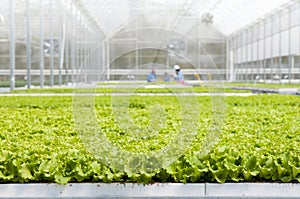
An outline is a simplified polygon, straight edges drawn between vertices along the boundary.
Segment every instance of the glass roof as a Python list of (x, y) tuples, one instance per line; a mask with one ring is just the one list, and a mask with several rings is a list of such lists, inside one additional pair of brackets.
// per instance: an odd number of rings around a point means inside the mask
[[(260, 18), (283, 5), (292, 0), (108, 0), (81, 0), (82, 3), (90, 14), (95, 19), (106, 34), (109, 35), (128, 24), (133, 18), (143, 16), (152, 21), (156, 19), (156, 23), (151, 24), (160, 27), (178, 29), (179, 26), (185, 25), (178, 31), (190, 31), (186, 28), (192, 28), (193, 24), (188, 25), (187, 23), (195, 23), (195, 18), (201, 18), (206, 13), (210, 13), (213, 18), (213, 23), (220, 31), (226, 35), (229, 35), (252, 22)], [(136, 24), (137, 27), (142, 27), (146, 24)]]
[[(76, 24), (79, 30), (83, 29), (87, 30), (96, 36), (103, 38), (108, 37), (122, 29), (133, 29), (147, 27), (155, 27), (164, 28), (180, 32), (183, 34), (189, 33), (205, 20), (211, 20), (215, 28), (225, 35), (231, 35), (236, 31), (260, 18), (287, 3), (296, 0), (66, 0), (62, 1), (58, 0), (30, 0), (31, 33), (34, 37), (38, 37), (40, 24), (39, 19), (41, 11), (43, 12), (45, 33), (51, 32), (51, 25), (55, 36), (61, 30), (58, 29), (60, 21), (59, 14), (68, 18), (68, 22), (70, 27)], [(16, 36), (20, 38), (24, 37), (26, 28), (26, 0), (16, 0), (15, 3)], [(0, 0), (0, 38), (7, 37), (9, 26), (9, 4), (10, 0)]]
[(281, 6), (286, 3), (290, 0), (222, 0), (217, 2), (211, 11), (214, 16), (215, 25), (225, 34), (227, 35), (232, 33), (260, 18), (276, 9), (281, 7)]

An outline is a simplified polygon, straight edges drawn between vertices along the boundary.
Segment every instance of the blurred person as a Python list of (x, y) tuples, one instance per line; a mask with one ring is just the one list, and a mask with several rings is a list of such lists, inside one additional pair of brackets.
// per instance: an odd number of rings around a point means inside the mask
[(181, 83), (181, 84), (185, 84), (184, 76), (179, 65), (175, 65), (174, 68), (175, 72), (174, 76), (174, 80)]
[(156, 81), (156, 77), (155, 68), (152, 68), (151, 72), (149, 73), (147, 78), (147, 82), (152, 82)]

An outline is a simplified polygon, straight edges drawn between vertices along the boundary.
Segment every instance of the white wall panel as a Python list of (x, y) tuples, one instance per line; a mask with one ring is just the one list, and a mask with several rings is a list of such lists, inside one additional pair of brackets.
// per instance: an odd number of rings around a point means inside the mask
[(251, 61), (251, 45), (249, 44), (245, 47), (247, 47), (247, 54), (246, 61)]
[(257, 50), (258, 42), (257, 42), (253, 43), (252, 51), (253, 57), (252, 61), (253, 60), (257, 60), (258, 59), (257, 54)]
[(245, 62), (246, 60), (246, 47), (245, 46), (241, 48), (242, 53), (241, 56), (241, 62)]
[(297, 26), (291, 29), (291, 54), (300, 54), (300, 37), (299, 39), (300, 35), (300, 26)]
[(271, 56), (271, 37), (267, 37), (266, 40), (266, 58), (270, 58)]
[(289, 54), (289, 34), (287, 29), (285, 32), (284, 30), (281, 34), (281, 56), (285, 56)]
[(279, 34), (275, 34), (277, 35), (273, 35), (273, 42), (272, 51), (273, 49), (272, 53), (273, 57), (275, 57), (279, 56)]
[(236, 51), (236, 56), (235, 54), (236, 58), (237, 59), (235, 59), (237, 63), (240, 63), (241, 61), (241, 48), (238, 48)]
[(261, 59), (264, 59), (264, 40), (260, 40), (258, 46), (259, 44), (259, 57), (257, 58)]

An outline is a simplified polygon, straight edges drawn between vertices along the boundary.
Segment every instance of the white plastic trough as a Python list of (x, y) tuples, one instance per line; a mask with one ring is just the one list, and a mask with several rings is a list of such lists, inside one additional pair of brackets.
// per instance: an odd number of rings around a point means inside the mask
[(38, 183), (32, 184), (0, 184), (0, 198), (211, 198), (262, 198), (266, 199), (277, 198), (275, 199), (284, 198), (300, 198), (300, 184), (284, 183), (227, 183), (223, 184), (205, 183), (186, 184), (174, 183), (157, 183), (149, 185), (142, 185), (130, 183), (121, 184), (119, 183), (72, 183), (65, 185)]

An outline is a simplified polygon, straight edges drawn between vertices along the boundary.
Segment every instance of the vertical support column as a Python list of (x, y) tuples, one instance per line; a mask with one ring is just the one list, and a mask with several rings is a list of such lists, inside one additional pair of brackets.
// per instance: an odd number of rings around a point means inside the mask
[(84, 32), (83, 41), (84, 48), (84, 52), (83, 54), (84, 56), (82, 58), (84, 68), (83, 66), (83, 68), (84, 82), (87, 83), (88, 79), (88, 55), (87, 57), (88, 53), (88, 44), (86, 39), (88, 38), (87, 35), (87, 31), (85, 28)]
[(94, 73), (94, 81), (97, 82), (98, 82), (100, 74), (99, 65), (100, 61), (99, 52), (99, 47), (97, 42), (97, 38), (95, 34), (93, 49), (92, 52), (93, 52), (95, 59), (94, 57), (94, 61), (93, 70), (96, 71), (92, 73)]
[(292, 54), (291, 59), (291, 66), (290, 67), (293, 72), (294, 69), (294, 59), (295, 61), (294, 57), (295, 58)]
[(62, 68), (64, 60), (64, 43), (65, 39), (64, 35), (65, 33), (65, 29), (64, 18), (62, 12), (62, 8), (61, 1), (58, 2), (59, 10), (59, 29), (59, 63), (58, 68), (59, 72), (58, 77), (58, 83), (60, 87), (62, 84)]
[(281, 29), (282, 23), (281, 25), (282, 18), (282, 14), (283, 13), (279, 12), (279, 23), (278, 21), (279, 27), (278, 26), (279, 32), (278, 31), (279, 36), (279, 41), (278, 46), (279, 50), (278, 48), (279, 52), (278, 65), (278, 72), (279, 80), (281, 83), (282, 77), (281, 65), (282, 61), (282, 48), (281, 50), (282, 46), (281, 44), (282, 38), (282, 27)]
[(87, 26), (85, 37), (86, 50), (86, 54), (85, 55), (84, 60), (86, 64), (86, 69), (87, 79), (86, 77), (87, 82), (91, 83), (93, 76), (91, 62), (92, 64), (93, 55), (91, 53), (91, 49), (92, 37), (89, 31), (90, 31), (88, 25), (89, 24), (86, 24)]
[(273, 53), (273, 40), (274, 26), (273, 28), (274, 21), (274, 17), (272, 14), (271, 19), (271, 26), (270, 24), (271, 29), (271, 33), (270, 38), (271, 36), (270, 49), (270, 68), (271, 72), (270, 73), (271, 79), (271, 83), (273, 83), (273, 68), (274, 64)]
[[(53, 87), (54, 83), (53, 69), (54, 67), (54, 51), (53, 53), (54, 44), (53, 39), (54, 41), (53, 34), (53, 15), (51, 15), (50, 18), (50, 24), (49, 28), (50, 36), (50, 86)], [(50, 0), (50, 9), (52, 13), (54, 12), (53, 7), (53, 0)]]
[(266, 56), (266, 22), (267, 24), (266, 19), (264, 19), (264, 24), (263, 22), (264, 30), (264, 34), (263, 41), (264, 39), (263, 44), (263, 61), (264, 59), (263, 64), (263, 80), (265, 84), (266, 81), (266, 76), (267, 78), (266, 73), (266, 67), (267, 63)]
[(254, 48), (253, 49), (254, 43), (256, 40), (257, 39), (252, 37), (254, 37), (254, 29), (255, 25), (253, 26), (252, 26), (250, 30), (251, 36), (250, 45), (251, 45), (250, 48), (251, 53), (250, 54), (250, 62), (249, 64), (251, 68), (250, 71), (250, 80), (253, 81), (254, 81), (254, 65), (255, 67), (254, 60), (254, 56), (253, 52)]
[(87, 66), (88, 82), (91, 82), (92, 80), (92, 76), (91, 69), (92, 71), (91, 65), (93, 57), (93, 56), (94, 55), (90, 54), (91, 50), (91, 36), (89, 31), (89, 27), (88, 29), (87, 27), (86, 34), (87, 32), (85, 40), (87, 46), (87, 50), (86, 57), (85, 56), (87, 62)]
[(248, 50), (247, 49), (247, 43), (248, 41), (246, 31), (243, 31), (245, 41), (244, 48), (244, 62), (242, 66), (242, 71), (243, 69), (242, 75), (243, 73), (242, 78), (242, 79), (244, 83), (246, 79), (247, 81), (247, 54)]
[(100, 81), (102, 80), (101, 76), (102, 78), (102, 54), (101, 47), (102, 47), (100, 42), (98, 42), (102, 40), (98, 38), (97, 38), (96, 42), (97, 42), (98, 60), (97, 66), (97, 70), (99, 70), (98, 73), (99, 73), (97, 78), (99, 78), (96, 80)]
[[(75, 60), (76, 76), (76, 83), (79, 83), (79, 61), (80, 63), (79, 56), (79, 44), (80, 32), (78, 28), (78, 26), (76, 26), (74, 34), (74, 38), (76, 38), (72, 41), (75, 42), (75, 56), (76, 54)], [(76, 14), (75, 19), (76, 17), (76, 23), (74, 24), (78, 25), (79, 19), (78, 12), (76, 9)]]
[(92, 80), (93, 84), (94, 83), (97, 81), (97, 77), (96, 79), (98, 73), (97, 68), (97, 49), (94, 48), (95, 44), (95, 39), (96, 41), (94, 34), (93, 36), (93, 32), (91, 32), (92, 36), (93, 39), (92, 39), (90, 47), (90, 54), (92, 55), (91, 64)]
[(242, 72), (243, 68), (244, 60), (245, 62), (244, 57), (244, 51), (245, 47), (244, 40), (244, 31), (241, 31), (240, 35), (241, 49), (241, 57), (240, 62), (241, 60), (239, 70), (239, 81), (242, 82), (243, 78), (242, 79), (243, 74)]
[[(197, 67), (198, 69), (202, 69), (204, 66), (203, 62), (200, 61), (202, 61), (203, 53), (203, 48), (204, 42), (201, 38), (202, 28), (200, 27), (202, 27), (200, 19), (198, 19), (197, 24), (198, 22), (197, 30), (198, 36), (197, 34), (198, 40), (198, 46), (197, 50), (198, 48), (197, 59)], [(206, 75), (207, 74), (202, 74), (199, 72), (200, 79), (203, 81), (205, 80), (205, 78), (208, 79), (208, 78), (206, 78)]]
[(250, 34), (248, 28), (246, 31), (246, 47), (245, 45), (246, 49), (246, 61), (245, 59), (246, 67), (246, 73), (245, 71), (246, 77), (246, 81), (248, 84), (249, 81), (248, 76), (249, 74), (248, 75), (249, 63), (248, 61), (249, 59), (248, 52), (249, 54), (248, 50), (248, 46), (249, 40), (248, 38), (249, 38), (248, 34)]
[(88, 32), (86, 39), (88, 49), (87, 54), (88, 61), (89, 77), (89, 79), (90, 83), (93, 79), (92, 67), (93, 55), (91, 51), (92, 47), (92, 36), (90, 32), (88, 31), (90, 31), (88, 27), (87, 34)]
[(106, 42), (104, 41), (103, 43), (102, 41), (101, 48), (102, 53), (101, 58), (102, 58), (101, 61), (101, 71), (102, 69), (101, 75), (102, 73), (101, 77), (101, 80), (104, 80), (103, 76), (106, 71), (105, 72), (106, 68), (106, 51), (105, 44)]
[(237, 77), (236, 71), (238, 66), (240, 54), (240, 51), (238, 51), (239, 47), (239, 43), (238, 45), (239, 39), (239, 35), (237, 35), (239, 34), (235, 35), (235, 38), (233, 47), (233, 51), (231, 52), (231, 56), (233, 61), (232, 62), (232, 73), (231, 71), (232, 77), (232, 81), (236, 83)]
[[(74, 76), (74, 70), (76, 66), (75, 67), (76, 57), (75, 52), (76, 52), (75, 48), (76, 36), (76, 31), (75, 27), (74, 27), (76, 23), (74, 23), (74, 17), (75, 17), (76, 20), (76, 13), (75, 16), (72, 16), (71, 20), (70, 21), (71, 29), (69, 34), (71, 35), (70, 40), (71, 38), (70, 44), (71, 50), (70, 54), (71, 58), (71, 77), (72, 87), (74, 84), (75, 79)], [(74, 12), (74, 8), (72, 4), (70, 3), (71, 10), (71, 14), (75, 13)]]
[[(99, 63), (99, 55), (98, 57), (99, 53), (98, 51), (99, 49), (97, 43), (97, 38), (95, 34), (94, 36), (94, 37), (91, 51), (94, 56), (93, 63), (93, 69), (94, 73), (93, 71), (94, 81), (96, 82), (98, 81), (99, 73), (99, 67), (98, 69)], [(92, 33), (94, 34), (96, 33)]]
[(98, 81), (99, 73), (98, 67), (99, 63), (98, 60), (99, 62), (98, 51), (97, 42), (96, 42), (97, 40), (95, 35), (94, 38), (92, 48), (92, 52), (94, 56), (93, 67), (94, 73), (93, 71), (94, 75), (94, 80), (95, 82)]
[[(92, 82), (94, 81), (94, 77), (95, 73), (93, 71), (94, 67), (93, 62), (95, 58), (93, 51), (92, 53), (93, 40), (93, 36), (91, 32), (88, 34), (87, 41), (89, 42), (88, 45), (88, 49), (89, 65), (89, 71), (90, 81)], [(89, 30), (91, 31), (90, 28)]]
[(10, 38), (9, 45), (10, 63), (10, 89), (11, 91), (15, 89), (15, 77), (14, 73), (15, 69), (15, 0), (10, 0), (9, 3), (10, 22), (9, 37)]
[(257, 39), (257, 47), (256, 51), (257, 55), (256, 53), (257, 57), (257, 66), (256, 75), (260, 76), (259, 77), (258, 80), (256, 78), (255, 76), (255, 81), (257, 81), (260, 80), (261, 76), (261, 74), (262, 62), (260, 58), (260, 54), (261, 50), (259, 47), (260, 41), (260, 31), (259, 31), (261, 27), (261, 23), (259, 22), (257, 25), (256, 31)]
[[(289, 83), (291, 83), (292, 75), (291, 71), (292, 67), (292, 59), (291, 61), (292, 57), (291, 52), (292, 51), (291, 46), (292, 48), (291, 40), (292, 42), (291, 35), (291, 10), (289, 6), (288, 11), (288, 21), (289, 19), (288, 25), (289, 23), (288, 28), (288, 68), (289, 66), (288, 73)], [(300, 11), (300, 8), (299, 9)]]
[(243, 55), (244, 61), (241, 67), (243, 72), (241, 73), (243, 74), (241, 78), (244, 83), (247, 78), (247, 40), (248, 42), (247, 37), (246, 31), (247, 30), (243, 31), (244, 36), (245, 34), (244, 38), (245, 42), (244, 40), (244, 53), (243, 51), (244, 57)]
[(236, 44), (236, 48), (237, 50), (240, 49), (238, 52), (239, 52), (238, 54), (237, 63), (235, 69), (236, 81), (239, 82), (239, 70), (242, 58), (242, 48), (241, 37), (241, 33), (238, 33), (238, 36)]
[(84, 81), (84, 65), (83, 61), (84, 57), (84, 43), (83, 41), (84, 37), (82, 16), (80, 14), (79, 18), (80, 16), (80, 26), (81, 26), (79, 30), (80, 30), (79, 47), (79, 67), (78, 69), (80, 74), (79, 75), (79, 81)]
[(30, 0), (26, 0), (26, 55), (27, 63), (26, 61), (27, 69), (27, 74), (26, 72), (27, 80), (27, 88), (30, 89), (31, 85), (31, 53), (32, 55), (31, 48), (31, 30), (30, 26), (31, 22), (30, 19)]
[(65, 62), (65, 82), (66, 86), (68, 86), (69, 78), (69, 70), (68, 72), (69, 68), (69, 40), (68, 35), (66, 30), (65, 39), (65, 60), (64, 58)]
[(83, 18), (84, 17), (80, 16), (80, 24), (79, 31), (80, 29), (79, 49), (79, 69), (78, 67), (79, 71), (79, 80), (80, 82), (84, 82), (85, 66), (84, 62), (85, 52), (85, 45), (84, 41), (85, 37), (83, 23)]
[(88, 57), (90, 57), (89, 63), (90, 73), (90, 78), (92, 79), (90, 79), (93, 83), (94, 79), (95, 75), (96, 75), (94, 71), (93, 72), (94, 68), (94, 65), (95, 55), (93, 51), (92, 52), (93, 46), (93, 36), (91, 32), (89, 38), (88, 36), (89, 46)]
[(238, 49), (241, 49), (240, 37), (240, 33), (237, 33), (236, 37), (235, 46), (235, 51), (234, 56), (235, 62), (234, 67), (235, 81), (237, 82), (239, 81), (238, 74), (238, 70), (241, 58), (241, 50)]
[[(135, 65), (136, 65), (135, 69), (138, 70), (139, 62), (139, 48), (138, 41), (139, 43), (138, 39), (134, 40), (136, 41), (136, 47), (135, 45), (136, 50), (135, 57)], [(138, 36), (135, 38), (140, 38)]]
[[(71, 32), (70, 44), (71, 52), (70, 51), (71, 59), (71, 82), (73, 86), (74, 83), (74, 79), (75, 81), (74, 77), (75, 61), (76, 57), (75, 54), (75, 50), (76, 34), (76, 30), (74, 26), (75, 26), (74, 23), (75, 25), (74, 21), (74, 17), (72, 17), (70, 23), (71, 21), (71, 28), (70, 32)], [(73, 10), (73, 5), (72, 8), (72, 13), (71, 11), (72, 15), (74, 13)]]
[(95, 68), (96, 64), (96, 50), (94, 48), (95, 37), (94, 36), (91, 28), (90, 29), (91, 33), (90, 31), (89, 43), (90, 41), (89, 46), (89, 52), (88, 56), (90, 57), (90, 75), (91, 81), (93, 84), (96, 80), (95, 76), (96, 77), (97, 76), (96, 67)]
[(98, 80), (102, 81), (103, 80), (104, 66), (105, 66), (104, 63), (104, 56), (105, 56), (103, 48), (104, 43), (101, 39), (100, 36), (97, 41), (98, 42), (99, 56), (100, 60), (99, 61), (99, 75)]
[(43, 88), (44, 86), (44, 30), (43, 23), (44, 23), (43, 0), (41, 0), (39, 1), (40, 17), (40, 66), (40, 87)]
[(89, 61), (90, 78), (90, 82), (91, 80), (93, 83), (95, 74), (93, 71), (94, 69), (94, 65), (95, 55), (92, 50), (93, 48), (93, 37), (92, 33), (89, 33), (87, 40), (89, 43), (88, 53)]
[(197, 61), (197, 65), (196, 69), (200, 69), (200, 54), (201, 50), (200, 35), (200, 19), (197, 19), (197, 52), (196, 57)]
[[(65, 49), (65, 60), (64, 58), (65, 62), (65, 85), (68, 86), (69, 78), (69, 70), (68, 72), (69, 68), (69, 45), (68, 28), (68, 23), (67, 18), (68, 20), (67, 13), (68, 12), (64, 11), (64, 17), (63, 15), (64, 21), (63, 19), (64, 23), (64, 33)], [(67, 8), (67, 1), (64, 1), (64, 8)]]
[(230, 65), (232, 60), (230, 58), (230, 47), (231, 41), (230, 41), (232, 37), (231, 38), (226, 40), (226, 80), (227, 82), (230, 78), (230, 70), (231, 72), (230, 68)]
[[(139, 45), (139, 41), (140, 35), (139, 37), (140, 29), (137, 28), (136, 31), (136, 41), (135, 39), (136, 43), (136, 56), (135, 54), (136, 60), (135, 59), (136, 70), (140, 69), (139, 68), (140, 54), (139, 48), (141, 46)], [(139, 17), (136, 21), (136, 27), (140, 27), (139, 24), (140, 26), (140, 22)]]
[(91, 53), (93, 58), (92, 58), (91, 62), (92, 72), (92, 80), (94, 84), (97, 80), (98, 71), (97, 68), (97, 63), (98, 57), (97, 48), (95, 48), (96, 39), (94, 34), (92, 33), (94, 32), (90, 33), (93, 35), (93, 39), (91, 42), (91, 46), (90, 53)]
[(81, 74), (83, 69), (82, 68), (82, 56), (83, 52), (82, 41), (82, 31), (80, 27), (78, 27), (78, 33), (79, 31), (77, 43), (78, 57), (77, 73), (77, 81), (78, 83), (82, 81), (82, 74)]
[(83, 29), (83, 41), (82, 41), (84, 48), (82, 60), (83, 66), (83, 72), (84, 82), (87, 83), (88, 75), (88, 66), (87, 53), (88, 49), (87, 51), (88, 46), (86, 45), (88, 45), (86, 41), (87, 35), (86, 37), (87, 31), (86, 29)]
[(62, 16), (61, 3), (59, 0), (58, 4), (58, 8), (59, 22), (59, 32), (58, 36), (59, 42), (59, 49), (58, 66), (58, 85), (61, 86), (62, 82), (62, 72), (61, 63), (63, 58), (62, 57), (63, 53), (62, 52), (63, 47), (62, 44), (63, 46), (62, 37), (63, 28), (62, 25), (63, 27)]
[(228, 79), (230, 82), (234, 82), (236, 80), (235, 73), (235, 69), (234, 67), (237, 62), (235, 58), (236, 58), (236, 55), (234, 55), (234, 50), (236, 54), (237, 52), (237, 48), (235, 48), (236, 46), (237, 41), (236, 40), (236, 36), (234, 36), (234, 39), (230, 41), (229, 45), (230, 45), (228, 49), (229, 49), (229, 59), (228, 64), (229, 64), (228, 68), (229, 66), (229, 72), (228, 70), (229, 74), (227, 75), (229, 75)]
[(91, 74), (91, 79), (92, 83), (95, 83), (96, 82), (96, 78), (98, 73), (97, 72), (96, 61), (97, 63), (97, 53), (95, 47), (94, 49), (95, 45), (95, 36), (94, 36), (92, 28), (90, 29), (91, 33), (90, 32), (92, 40), (90, 42), (90, 47), (89, 56), (91, 56), (90, 64), (91, 70), (90, 68)]
[(110, 79), (110, 64), (109, 49), (109, 40), (107, 40), (106, 45), (106, 64), (107, 78), (108, 82)]

